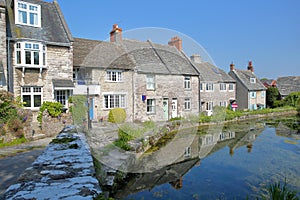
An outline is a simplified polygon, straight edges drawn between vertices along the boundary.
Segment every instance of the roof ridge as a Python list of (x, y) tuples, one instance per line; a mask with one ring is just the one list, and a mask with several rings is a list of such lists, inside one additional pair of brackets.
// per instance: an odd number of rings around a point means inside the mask
[(157, 50), (155, 48), (151, 41), (152, 40), (147, 40), (147, 41), (153, 50), (154, 52), (158, 57), (163, 64), (165, 66), (169, 73), (171, 73), (171, 71), (167, 65), (159, 54)]
[(63, 15), (59, 5), (57, 1), (53, 1), (53, 4), (58, 14), (60, 20), (63, 26), (63, 28), (65, 31), (69, 40), (71, 41), (69, 42), (73, 42), (74, 40), (70, 30), (65, 20), (64, 15)]

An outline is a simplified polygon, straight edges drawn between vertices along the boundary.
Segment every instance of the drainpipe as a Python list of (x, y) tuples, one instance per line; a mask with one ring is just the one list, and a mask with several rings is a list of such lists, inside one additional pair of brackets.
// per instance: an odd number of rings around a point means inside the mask
[(7, 73), (8, 79), (7, 77), (8, 85), (7, 83), (8, 87), (8, 91), (12, 93), (14, 93), (13, 82), (13, 70), (11, 66), (11, 60), (10, 43), (12, 38), (11, 37), (7, 37)]

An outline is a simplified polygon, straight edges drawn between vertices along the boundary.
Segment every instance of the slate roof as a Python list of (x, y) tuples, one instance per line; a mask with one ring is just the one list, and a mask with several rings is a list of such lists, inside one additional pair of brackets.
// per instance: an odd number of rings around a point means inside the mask
[(279, 77), (277, 80), (277, 87), (281, 95), (286, 96), (290, 94), (292, 92), (300, 92), (300, 76), (289, 76), (285, 77)]
[(126, 54), (122, 46), (118, 45), (114, 43), (95, 40), (84, 39), (78, 38), (74, 38), (73, 49), (73, 65), (77, 67), (105, 68), (122, 69), (133, 69), (134, 65), (134, 61)]
[(196, 66), (200, 73), (200, 81), (211, 82), (220, 82), (218, 83), (224, 82), (235, 83), (236, 81), (223, 70), (218, 68), (215, 66), (207, 62), (202, 62), (204, 63), (195, 63), (194, 65)]
[(8, 19), (9, 23), (8, 30), (8, 36), (14, 39), (20, 39), (24, 38), (44, 42), (47, 44), (60, 45), (65, 46), (69, 46), (73, 39), (70, 31), (66, 23), (59, 6), (56, 1), (52, 2), (46, 2), (39, 0), (22, 0), (22, 1), (35, 4), (41, 5), (41, 27), (35, 27), (24, 25), (15, 24), (14, 9), (12, 6), (7, 6), (8, 10)]
[[(248, 90), (249, 91), (253, 91), (266, 90), (265, 86), (264, 86), (255, 74), (249, 70), (244, 70), (234, 69), (234, 70), (229, 72), (229, 74), (234, 73), (239, 80)], [(252, 83), (250, 82), (250, 78), (254, 78), (256, 79), (256, 83)]]
[(189, 60), (185, 55), (174, 47), (167, 45), (156, 44), (146, 40), (146, 42), (133, 40), (123, 39), (122, 43), (116, 43), (99, 41), (76, 38), (74, 40), (74, 66), (121, 69), (136, 70), (140, 73), (169, 74), (194, 75), (199, 75)]
[(64, 79), (54, 79), (52, 80), (54, 88), (65, 88), (65, 87), (69, 88), (73, 88), (75, 87), (73, 82), (72, 80)]

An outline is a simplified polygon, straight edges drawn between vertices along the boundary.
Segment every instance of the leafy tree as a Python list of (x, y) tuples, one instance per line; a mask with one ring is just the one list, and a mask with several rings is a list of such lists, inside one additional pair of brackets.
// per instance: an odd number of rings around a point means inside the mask
[(295, 107), (297, 106), (297, 103), (300, 99), (300, 92), (293, 92), (289, 94), (284, 100), (284, 105)]
[(275, 101), (280, 99), (280, 95), (278, 90), (279, 89), (275, 87), (271, 87), (267, 89), (266, 92), (266, 105), (269, 107), (274, 108), (275, 106)]

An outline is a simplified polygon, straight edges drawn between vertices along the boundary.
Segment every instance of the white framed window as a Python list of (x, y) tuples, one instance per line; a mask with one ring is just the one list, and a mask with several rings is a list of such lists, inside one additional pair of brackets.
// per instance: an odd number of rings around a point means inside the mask
[(32, 66), (46, 66), (46, 46), (40, 43), (24, 42), (19, 42), (15, 44), (16, 50), (16, 63), (17, 65)]
[(250, 92), (250, 98), (256, 98), (256, 92)]
[(42, 104), (42, 96), (43, 92), (42, 87), (35, 87), (29, 86), (25, 86), (21, 88), (21, 94), (22, 102), (26, 103), (25, 104), (24, 107), (29, 108), (39, 108)]
[(234, 84), (230, 83), (229, 86), (229, 91), (233, 91), (234, 89)]
[(185, 98), (184, 101), (184, 109), (187, 110), (191, 110), (191, 98)]
[(185, 76), (184, 79), (184, 88), (187, 89), (191, 89), (191, 77), (189, 76)]
[(226, 91), (227, 87), (226, 88), (226, 83), (220, 83), (220, 91)]
[(16, 19), (15, 23), (18, 24), (32, 26), (37, 27), (41, 27), (41, 6), (36, 4), (33, 4), (26, 2), (15, 0), (15, 9), (16, 7), (15, 14), (15, 19)]
[(186, 147), (185, 149), (184, 156), (186, 157), (190, 157), (191, 155), (191, 147)]
[(68, 100), (69, 98), (72, 94), (73, 93), (69, 90), (55, 90), (55, 100), (60, 103), (66, 107), (68, 104)]
[(264, 91), (261, 92), (261, 97), (264, 98), (266, 94), (266, 92)]
[(211, 110), (212, 112), (213, 108), (213, 102), (207, 102), (206, 105), (206, 110)]
[(123, 76), (122, 71), (114, 70), (108, 70), (107, 72), (106, 70), (107, 78), (106, 80), (112, 82), (121, 82), (123, 77), (121, 76)]
[(150, 114), (154, 114), (155, 112), (155, 99), (147, 99), (147, 113)]
[(200, 91), (203, 91), (203, 85), (205, 84), (201, 83), (200, 84)]
[(227, 102), (225, 101), (220, 101), (220, 106), (223, 107), (227, 107)]
[(125, 98), (125, 94), (107, 94), (109, 95), (104, 95), (104, 107), (105, 109), (120, 108), (125, 108), (126, 106)]
[(250, 83), (256, 83), (256, 78), (250, 78)]
[(149, 90), (154, 90), (155, 88), (155, 76), (153, 75), (146, 75), (146, 89)]
[(214, 90), (213, 83), (207, 83), (206, 86), (206, 91), (213, 91)]

